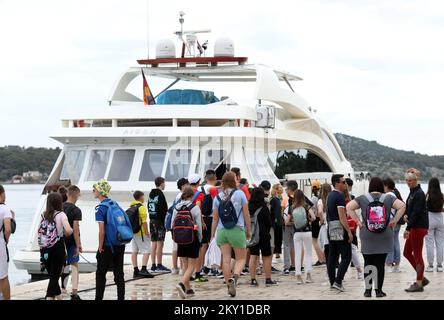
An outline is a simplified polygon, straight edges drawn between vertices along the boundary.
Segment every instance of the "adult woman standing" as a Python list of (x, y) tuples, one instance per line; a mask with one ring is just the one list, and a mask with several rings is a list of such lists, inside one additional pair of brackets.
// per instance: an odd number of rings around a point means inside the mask
[(325, 204), (327, 203), (327, 198), (330, 192), (332, 192), (332, 188), (330, 184), (324, 183), (321, 187), (320, 198), (318, 202), (317, 207), (318, 215), (320, 219), (320, 228), (318, 242), (321, 249), (323, 249), (326, 261), (327, 261), (328, 257), (329, 245), (328, 238), (327, 221), (326, 214), (327, 208)]
[(306, 206), (304, 193), (300, 190), (296, 190), (294, 196), (294, 201), (291, 210), (291, 214), (288, 219), (293, 222), (295, 231), (294, 236), (295, 259), (296, 265), (296, 269), (295, 271), (297, 280), (297, 284), (302, 284), (302, 254), (304, 254), (304, 259), (305, 271), (307, 275), (306, 282), (309, 283), (313, 282), (311, 275), (312, 267), (312, 237), (311, 222), (316, 219), (314, 212)]
[(194, 193), (193, 189), (190, 187), (186, 187), (182, 193), (180, 202), (175, 205), (172, 218), (173, 226), (173, 234), (174, 232), (174, 222), (179, 212), (190, 214), (195, 226), (194, 234), (195, 233), (193, 242), (189, 244), (178, 244), (177, 254), (183, 263), (182, 267), (184, 271), (181, 282), (176, 287), (181, 297), (186, 298), (187, 296), (194, 295), (194, 292), (190, 285), (190, 281), (196, 262), (199, 257), (199, 253), (201, 245), (202, 235), (202, 219), (200, 207), (192, 204)]
[[(213, 201), (213, 211), (212, 238), (214, 238), (217, 228), (217, 244), (221, 250), (222, 255), (223, 273), (230, 297), (236, 297), (236, 287), (238, 279), (245, 265), (246, 259), (246, 243), (251, 237), (251, 222), (248, 207), (248, 201), (243, 191), (237, 189), (236, 176), (233, 172), (226, 172), (222, 178), (222, 182), (221, 191)], [(231, 266), (231, 252), (234, 248), (235, 256), (234, 274), (232, 277)], [(226, 214), (229, 212), (233, 212), (233, 214)]]
[[(401, 272), (399, 268), (401, 256), (399, 236), (400, 231), (401, 227), (404, 223), (404, 219), (400, 219), (397, 224), (393, 230), (394, 245), (392, 251), (387, 255), (386, 262), (386, 266), (391, 269), (387, 270), (393, 273), (397, 273)], [(395, 182), (390, 178), (383, 179), (384, 188), (384, 192), (391, 195), (401, 201), (403, 201), (402, 197), (398, 190), (395, 187)], [(397, 211), (393, 209), (391, 211), (391, 220), (395, 217)]]
[(415, 283), (405, 290), (407, 292), (423, 292), (425, 286), (429, 284), (429, 280), (424, 277), (424, 263), (422, 254), (424, 242), (424, 237), (428, 234), (429, 222), (426, 204), (426, 197), (418, 181), (420, 177), (420, 172), (416, 169), (413, 168), (408, 170), (405, 176), (407, 185), (410, 189), (410, 192), (406, 202), (406, 211), (407, 215), (405, 219), (407, 223), (406, 231), (404, 233), (404, 237), (406, 240), (403, 255), (410, 263), (416, 272), (417, 275)]
[[(66, 215), (63, 211), (63, 203), (62, 196), (58, 193), (50, 193), (47, 198), (46, 210), (43, 215), (39, 230), (39, 243), (41, 247), (41, 253), (43, 257), (43, 262), (49, 276), (49, 281), (47, 289), (46, 298), (48, 300), (60, 299), (61, 290), (58, 282), (61, 276), (66, 257), (66, 250), (63, 236), (69, 237), (73, 232)], [(57, 233), (55, 238), (53, 235), (52, 230)]]
[(440, 183), (437, 178), (433, 178), (429, 181), (426, 199), (429, 221), (429, 229), (426, 238), (426, 242), (428, 266), (425, 272), (433, 272), (434, 268), (435, 249), (436, 247), (436, 252), (437, 272), (443, 272), (442, 261), (443, 263), (444, 245), (444, 226), (443, 217), (444, 197), (440, 187)]
[(319, 180), (313, 180), (311, 190), (312, 188), (312, 196), (310, 200), (313, 204), (313, 209), (315, 216), (315, 220), (311, 222), (312, 241), (312, 245), (315, 250), (318, 260), (313, 266), (320, 266), (326, 264), (325, 256), (323, 251), (320, 247), (318, 243), (318, 239), (320, 230), (320, 218), (317, 209), (317, 204), (320, 198), (320, 194), (321, 184)]
[(270, 203), (272, 215), (275, 219), (275, 226), (276, 224), (275, 232), (275, 236), (274, 240), (275, 240), (274, 250), (273, 254), (275, 254), (277, 259), (280, 258), (280, 254), (282, 253), (283, 233), (284, 224), (282, 210), (282, 200), (283, 188), (281, 184), (277, 183), (272, 186), (271, 193), (272, 197)]
[(258, 285), (256, 278), (256, 268), (260, 255), (262, 255), (264, 272), (266, 278), (265, 285), (268, 286), (277, 284), (277, 282), (271, 279), (272, 263), (272, 252), (270, 240), (271, 239), (270, 232), (271, 225), (272, 225), (270, 212), (264, 198), (265, 194), (262, 188), (253, 188), (250, 194), (249, 209), (252, 218), (257, 220), (258, 233), (259, 241), (256, 245), (249, 247), (250, 253), (249, 269), (250, 271), (251, 281), (250, 283), (253, 287)]
[[(377, 283), (371, 280), (367, 282), (364, 297), (371, 297), (372, 289), (372, 283), (376, 292), (376, 297), (384, 297), (387, 295), (382, 291), (383, 287), (385, 272), (385, 263), (387, 254), (393, 249), (393, 230), (405, 211), (405, 203), (392, 196), (384, 193), (384, 184), (380, 178), (375, 177), (370, 180), (368, 193), (358, 197), (348, 203), (346, 207), (348, 215), (352, 217), (360, 228), (361, 250), (364, 257), (364, 265), (365, 277), (367, 280), (371, 270), (372, 278), (377, 278)], [(396, 216), (390, 221), (390, 215), (391, 209), (395, 209), (397, 212)], [(362, 221), (359, 218), (354, 210), (361, 209)], [(373, 212), (382, 220), (374, 221)], [(387, 216), (378, 214), (385, 211)]]

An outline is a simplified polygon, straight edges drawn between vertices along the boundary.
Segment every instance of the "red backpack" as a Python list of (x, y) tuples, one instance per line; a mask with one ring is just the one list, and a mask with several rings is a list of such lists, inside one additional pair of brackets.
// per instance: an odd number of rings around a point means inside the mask
[(192, 216), (191, 211), (195, 206), (192, 204), (188, 206), (185, 205), (180, 208), (177, 213), (172, 225), (172, 237), (175, 243), (182, 245), (190, 244), (194, 242), (195, 232), (195, 224)]

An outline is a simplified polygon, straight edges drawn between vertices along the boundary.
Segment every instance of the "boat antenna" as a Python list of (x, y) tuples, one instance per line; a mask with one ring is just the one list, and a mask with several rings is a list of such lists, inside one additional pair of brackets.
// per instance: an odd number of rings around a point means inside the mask
[(185, 42), (183, 38), (183, 28), (184, 20), (183, 16), (186, 14), (182, 11), (180, 11), (179, 14), (180, 16), (179, 21), (181, 26), (181, 30), (179, 36), (182, 42), (182, 48), (181, 57), (184, 58), (185, 54)]
[(147, 15), (147, 34), (146, 38), (147, 44), (147, 57), (149, 60), (150, 56), (150, 40), (149, 23), (149, 18), (150, 14), (149, 7), (149, 0), (146, 1)]

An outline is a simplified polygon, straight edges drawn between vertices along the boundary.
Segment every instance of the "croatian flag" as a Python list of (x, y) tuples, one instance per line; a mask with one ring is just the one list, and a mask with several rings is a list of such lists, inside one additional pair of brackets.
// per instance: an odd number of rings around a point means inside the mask
[(143, 84), (143, 93), (144, 105), (152, 105), (156, 104), (154, 98), (150, 89), (143, 71), (143, 69), (140, 70), (142, 70)]

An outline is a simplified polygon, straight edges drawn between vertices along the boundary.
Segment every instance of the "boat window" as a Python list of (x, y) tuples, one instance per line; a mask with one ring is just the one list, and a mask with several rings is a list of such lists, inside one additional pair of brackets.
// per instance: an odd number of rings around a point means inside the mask
[(249, 183), (259, 183), (264, 180), (272, 181), (276, 179), (268, 169), (269, 167), (266, 157), (263, 151), (245, 150), (245, 155), (247, 163), (251, 175), (252, 181)]
[(168, 181), (176, 181), (183, 177), (187, 177), (188, 175), (191, 162), (192, 150), (186, 149), (176, 149), (170, 151), (167, 167), (165, 179)]
[(108, 175), (108, 181), (128, 181), (129, 179), (133, 164), (135, 154), (135, 150), (115, 150), (113, 158), (111, 165), (110, 171)]
[(87, 177), (87, 181), (96, 181), (100, 179), (104, 178), (109, 159), (110, 154), (110, 150), (92, 150), (91, 153)]
[(152, 149), (148, 150), (145, 150), (144, 157), (140, 174), (139, 179), (141, 181), (154, 181), (156, 177), (161, 176), (165, 158), (166, 154), (166, 150), (156, 149), (157, 150)]
[(85, 156), (86, 152), (83, 150), (71, 150), (66, 153), (65, 158), (60, 177), (60, 180), (70, 180), (72, 184), (77, 184), (80, 178), (81, 173), (83, 169), (84, 165)]
[(293, 150), (281, 150), (277, 152), (269, 154), (269, 162), (271, 167), (274, 171), (275, 175), (280, 179), (284, 179), (286, 174), (306, 173), (315, 172), (330, 172), (332, 171), (325, 161), (320, 157), (313, 152), (309, 150), (305, 149), (297, 149)]
[(207, 150), (206, 153), (204, 169), (206, 172), (206, 170), (211, 169), (216, 170), (226, 156), (227, 152), (224, 150)]

